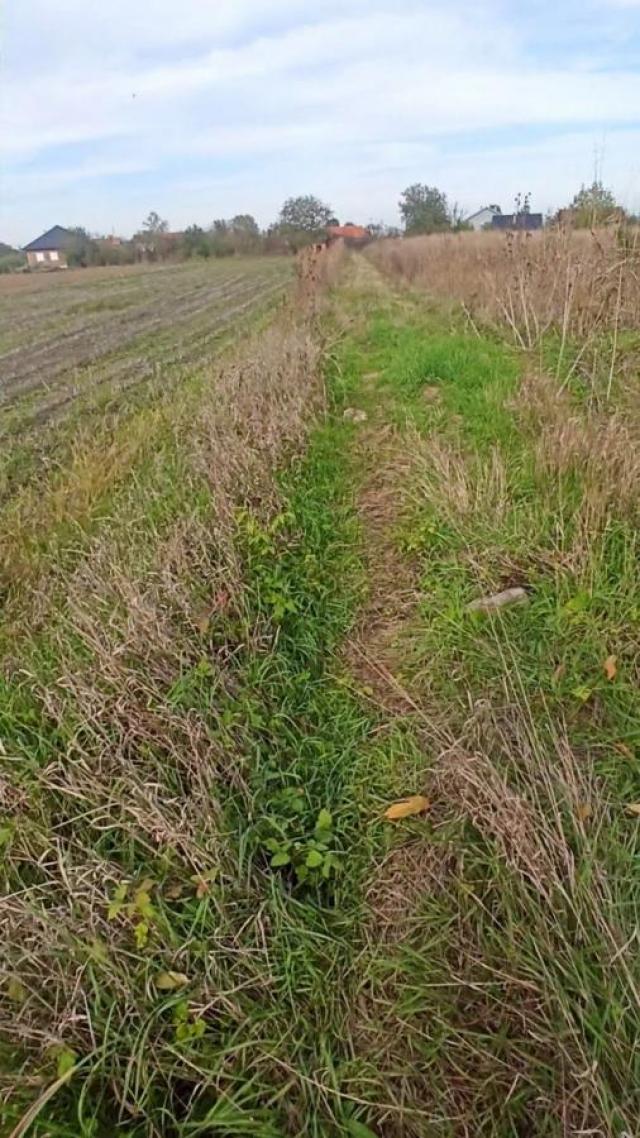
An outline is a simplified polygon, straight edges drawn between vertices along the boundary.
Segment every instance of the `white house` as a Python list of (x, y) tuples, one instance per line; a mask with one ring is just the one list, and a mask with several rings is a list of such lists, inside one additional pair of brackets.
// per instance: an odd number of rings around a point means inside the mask
[(465, 219), (466, 223), (471, 226), (474, 230), (480, 230), (485, 226), (491, 226), (494, 216), (502, 214), (501, 208), (496, 205), (490, 205), (477, 211)]

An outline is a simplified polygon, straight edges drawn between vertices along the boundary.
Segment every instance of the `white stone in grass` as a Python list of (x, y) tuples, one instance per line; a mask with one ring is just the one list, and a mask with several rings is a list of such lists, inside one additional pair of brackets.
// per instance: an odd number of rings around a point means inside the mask
[(343, 419), (354, 422), (363, 422), (367, 420), (367, 414), (364, 410), (351, 407), (347, 407), (343, 413)]
[(512, 587), (496, 594), (479, 598), (471, 602), (467, 607), (467, 611), (472, 612), (477, 612), (490, 613), (510, 605), (528, 601), (528, 595), (525, 589), (521, 587)]

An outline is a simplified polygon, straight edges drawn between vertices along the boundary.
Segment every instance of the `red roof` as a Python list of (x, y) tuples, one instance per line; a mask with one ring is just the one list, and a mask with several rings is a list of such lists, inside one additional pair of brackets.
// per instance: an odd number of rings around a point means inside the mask
[(354, 225), (329, 226), (327, 230), (328, 236), (336, 238), (363, 239), (368, 238), (370, 235), (367, 229), (361, 226)]

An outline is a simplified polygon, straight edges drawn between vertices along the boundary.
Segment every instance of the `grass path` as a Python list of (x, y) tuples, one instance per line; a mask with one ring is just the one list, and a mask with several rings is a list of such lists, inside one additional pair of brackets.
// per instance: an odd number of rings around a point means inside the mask
[[(7, 1105), (0, 1121), (14, 1135), (38, 1095), (29, 1133), (40, 1138), (184, 1138), (213, 1134), (266, 1138), (506, 1138), (633, 1135), (638, 1114), (637, 819), (626, 807), (640, 800), (637, 636), (640, 613), (636, 526), (614, 462), (596, 479), (590, 456), (610, 446), (615, 422), (594, 422), (526, 372), (526, 362), (495, 340), (469, 335), (446, 311), (389, 288), (366, 260), (354, 258), (332, 299), (325, 410), (302, 452), (297, 419), (286, 469), (266, 495), (240, 461), (275, 433), (285, 415), (300, 414), (300, 374), (280, 379), (281, 355), (265, 364), (213, 460), (235, 445), (263, 383), (280, 403), (264, 404), (231, 472), (245, 480), (242, 503), (216, 513), (221, 487), (194, 476), (181, 450), (175, 494), (198, 502), (185, 539), (174, 530), (142, 565), (131, 553), (90, 591), (21, 668), (21, 683), (0, 693), (7, 803), (2, 829), (9, 955), (3, 960), (0, 1005)], [(526, 587), (528, 601), (488, 620), (468, 612), (470, 600), (514, 584)], [(428, 797), (429, 810), (393, 825), (383, 818), (385, 807), (408, 794)], [(89, 570), (81, 564), (72, 584), (81, 591)], [(366, 412), (364, 422), (343, 416), (348, 407)], [(245, 391), (242, 371), (229, 406)]]

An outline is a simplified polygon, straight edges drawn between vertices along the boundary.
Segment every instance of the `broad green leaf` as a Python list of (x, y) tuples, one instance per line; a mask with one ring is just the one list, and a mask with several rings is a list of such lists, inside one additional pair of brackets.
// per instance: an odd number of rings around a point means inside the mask
[(275, 868), (284, 866), (290, 864), (290, 855), (285, 851), (279, 851), (274, 854), (270, 861), (271, 866)]
[(331, 813), (328, 810), (323, 808), (319, 812), (316, 823), (316, 830), (331, 830), (333, 822)]
[(311, 849), (307, 855), (305, 865), (310, 868), (317, 868), (321, 866), (324, 860), (324, 855), (318, 850)]
[(70, 1072), (75, 1067), (77, 1056), (75, 1052), (68, 1048), (64, 1048), (58, 1053), (57, 1068), (57, 1072), (58, 1078), (61, 1078)]

